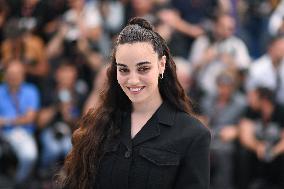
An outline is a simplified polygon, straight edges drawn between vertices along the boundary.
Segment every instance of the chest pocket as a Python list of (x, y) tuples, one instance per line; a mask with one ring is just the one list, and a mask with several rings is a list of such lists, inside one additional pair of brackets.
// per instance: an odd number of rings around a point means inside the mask
[(139, 155), (145, 160), (145, 168), (147, 167), (149, 170), (149, 176), (148, 178), (147, 189), (162, 188), (164, 189), (173, 188), (174, 183), (179, 166), (180, 162), (180, 155), (177, 153), (161, 149), (149, 148), (142, 147), (139, 151)]
[(179, 163), (179, 155), (176, 153), (163, 150), (150, 148), (141, 148), (139, 154), (146, 159), (154, 164), (158, 166), (163, 166), (178, 165)]

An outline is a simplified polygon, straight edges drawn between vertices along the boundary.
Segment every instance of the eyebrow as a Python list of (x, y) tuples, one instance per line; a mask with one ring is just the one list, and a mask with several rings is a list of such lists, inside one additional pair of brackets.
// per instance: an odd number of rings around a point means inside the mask
[[(147, 61), (142, 61), (144, 62), (140, 62), (135, 65), (137, 66), (141, 66), (147, 64), (151, 64), (151, 62)], [(116, 63), (117, 66), (127, 67), (127, 65), (119, 63)]]

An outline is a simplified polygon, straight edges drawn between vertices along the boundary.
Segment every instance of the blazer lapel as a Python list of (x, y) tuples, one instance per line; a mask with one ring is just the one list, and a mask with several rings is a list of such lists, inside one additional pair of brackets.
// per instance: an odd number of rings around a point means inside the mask
[(132, 144), (131, 143), (131, 113), (129, 112), (127, 112), (124, 114), (123, 121), (121, 129), (120, 139), (122, 143), (123, 144), (128, 148), (126, 149), (131, 149)]
[(171, 126), (174, 124), (175, 112), (168, 104), (164, 102), (153, 115), (147, 122), (138, 134), (133, 138), (132, 145), (135, 146), (150, 140), (159, 136), (160, 134), (160, 127), (161, 123), (163, 125)]
[(133, 139), (132, 141), (133, 146), (135, 146), (137, 145), (145, 142), (160, 135), (160, 129), (158, 125), (157, 117), (156, 117), (155, 113), (147, 122), (143, 127)]

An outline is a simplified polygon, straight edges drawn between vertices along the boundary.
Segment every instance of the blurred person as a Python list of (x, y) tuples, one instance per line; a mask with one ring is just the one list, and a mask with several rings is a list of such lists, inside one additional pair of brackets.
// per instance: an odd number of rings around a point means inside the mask
[(211, 162), (212, 170), (211, 189), (230, 189), (234, 188), (234, 155), (236, 151), (235, 143), (238, 136), (238, 126), (242, 113), (245, 109), (246, 103), (244, 96), (237, 92), (236, 91), (236, 76), (234, 72), (227, 70), (223, 70), (217, 77), (215, 82), (217, 83), (217, 93), (213, 95), (209, 95), (202, 99), (201, 111), (205, 117), (204, 117), (207, 122), (209, 127), (212, 131), (213, 135), (211, 146)]
[(103, 22), (102, 27), (103, 32), (102, 33), (100, 41), (99, 40), (101, 52), (102, 53), (104, 57), (108, 57), (111, 51), (111, 46), (115, 37), (124, 24), (125, 20), (126, 10), (128, 8), (126, 8), (124, 0), (99, 0), (98, 3), (99, 8)]
[(94, 51), (90, 46), (87, 39), (86, 38), (82, 38), (78, 41), (77, 45), (78, 51), (84, 58), (84, 60), (88, 67), (95, 72), (97, 72), (98, 71), (100, 66), (102, 66), (103, 59), (104, 57), (102, 53)]
[(65, 36), (65, 40), (66, 44), (65, 48), (70, 48), (69, 46), (76, 42), (76, 41), (82, 37), (88, 39), (91, 44), (92, 45), (96, 45), (96, 43), (99, 39), (101, 35), (102, 19), (100, 13), (98, 9), (98, 5), (94, 2), (85, 2), (85, 0), (68, 0), (68, 1), (70, 8), (63, 14), (62, 21), (63, 27), (66, 27), (67, 30)]
[(44, 1), (45, 5), (45, 11), (49, 13), (48, 14), (44, 16), (46, 21), (43, 25), (39, 34), (40, 34), (41, 38), (45, 41), (45, 44), (47, 44), (55, 34), (62, 23), (61, 24), (62, 19), (61, 19), (64, 12), (66, 12), (68, 8), (68, 0), (46, 0)]
[(170, 26), (161, 20), (162, 19), (157, 18), (153, 23), (154, 26), (156, 31), (160, 34), (167, 43), (168, 44), (172, 40), (173, 30)]
[(227, 69), (236, 70), (239, 72), (248, 69), (250, 62), (250, 58), (246, 44), (239, 38), (234, 35), (235, 27), (235, 21), (230, 15), (226, 14), (221, 14), (216, 16), (213, 28), (213, 31), (206, 34), (197, 38), (194, 43), (191, 50), (189, 58), (193, 65), (193, 69), (195, 73), (195, 79), (198, 83), (198, 86), (207, 94), (214, 94), (216, 91), (216, 83), (215, 83), (217, 75), (223, 70)]
[(101, 31), (102, 19), (96, 3), (90, 2), (87, 3), (83, 0), (68, 0), (69, 9), (62, 15), (61, 22), (58, 28), (58, 30), (48, 44), (47, 52), (48, 60), (56, 56), (61, 53), (64, 53), (65, 56), (69, 56), (74, 57), (77, 52), (77, 43), (81, 38), (86, 39), (89, 45), (93, 48), (97, 50), (96, 47), (98, 41), (101, 35)]
[(248, 7), (247, 6), (247, 1), (245, 0), (218, 0), (218, 12), (226, 13), (232, 16), (234, 19), (236, 23), (235, 30), (235, 35), (239, 36), (240, 38), (244, 40), (246, 45), (249, 40), (247, 38), (248, 36), (244, 30), (243, 21), (246, 19), (244, 18)]
[(126, 13), (131, 12), (128, 8), (127, 10), (128, 0), (99, 0), (98, 3), (99, 3), (99, 7), (103, 22), (102, 26), (103, 30), (100, 42), (101, 50), (102, 55), (107, 58), (111, 51), (111, 47), (116, 36), (117, 35), (124, 24), (126, 19)]
[(78, 74), (84, 83), (86, 85), (90, 88), (92, 84), (93, 77), (97, 70), (100, 66), (101, 60), (103, 57), (102, 49), (100, 45), (102, 34), (103, 25), (101, 16), (98, 7), (98, 3), (93, 1), (87, 2), (83, 0), (68, 0), (70, 8), (63, 14), (61, 21), (60, 27), (58, 27), (58, 30), (48, 43), (46, 52), (48, 60), (51, 66), (53, 71), (60, 65), (61, 59), (65, 57), (72, 59), (72, 63), (76, 66), (79, 72)]
[(104, 58), (102, 54), (96, 50), (92, 48), (87, 38), (81, 37), (72, 48), (74, 48), (72, 54), (73, 55), (67, 55), (71, 52), (65, 52), (67, 51), (64, 46), (64, 40), (67, 30), (66, 26), (62, 26), (59, 30), (47, 45), (47, 49), (46, 52), (51, 69), (51, 73), (48, 78), (48, 81), (51, 82), (54, 76), (55, 70), (59, 67), (62, 62), (61, 60), (66, 58), (67, 56), (69, 60), (73, 60), (69, 62), (74, 65), (78, 71), (78, 76), (85, 89), (83, 90), (88, 90), (88, 88), (91, 88), (93, 78), (96, 74), (102, 63)]
[(146, 1), (142, 0), (129, 0), (128, 6), (130, 10), (130, 12), (126, 12), (126, 16), (125, 20), (126, 22), (133, 17), (142, 17), (148, 21), (152, 23), (155, 19), (155, 6), (156, 8), (155, 0), (150, 0)]
[(39, 94), (37, 88), (33, 85), (25, 82), (25, 70), (21, 61), (15, 60), (9, 62), (5, 70), (5, 78), (4, 83), (0, 85), (0, 98), (2, 99), (0, 102), (0, 130), (2, 134), (5, 138), (11, 145), (16, 155), (18, 160), (17, 171), (15, 177), (15, 181), (18, 183), (24, 183), (29, 177), (32, 171), (38, 155), (36, 143), (34, 137), (35, 126), (34, 124), (36, 116), (39, 106)]
[(48, 3), (47, 0), (14, 0), (10, 1), (7, 1), (7, 2), (11, 8), (11, 11), (10, 18), (14, 19), (18, 19), (22, 24), (23, 25), (34, 34), (39, 37), (43, 40), (45, 39), (45, 33), (44, 31), (45, 27), (52, 19), (54, 12), (52, 12)]
[(263, 87), (257, 87), (254, 102), (251, 106), (246, 109), (240, 124), (240, 140), (245, 150), (242, 155), (242, 161), (240, 165), (244, 170), (239, 175), (243, 180), (239, 188), (246, 189), (250, 186), (257, 189), (273, 188), (283, 188), (284, 186), (283, 178), (284, 174), (284, 121), (283, 117), (284, 113), (284, 108), (275, 102), (273, 90)]
[(244, 12), (242, 22), (243, 33), (242, 38), (245, 40), (251, 55), (254, 59), (259, 58), (266, 51), (267, 43), (268, 42), (269, 42), (270, 35), (269, 37), (269, 31), (268, 26), (269, 18), (274, 8), (279, 1), (280, 0), (256, 0), (258, 1), (252, 0), (241, 0), (244, 4)]
[(284, 38), (281, 34), (280, 36), (276, 36), (271, 39), (266, 53), (252, 63), (250, 68), (248, 74), (246, 82), (246, 89), (249, 96), (255, 94), (255, 89), (259, 86), (266, 87), (274, 91), (275, 91), (275, 97), (277, 102), (284, 105), (284, 47)]
[(191, 85), (191, 72), (192, 72), (190, 63), (186, 59), (179, 57), (175, 57), (173, 58), (176, 64), (176, 66), (177, 76), (178, 80), (183, 88), (186, 92), (186, 93), (190, 93), (189, 92)]
[[(247, 189), (253, 173), (248, 168), (249, 165), (250, 167), (250, 161), (251, 157), (248, 154), (248, 150), (241, 145), (239, 144), (237, 153), (236, 155), (238, 159), (238, 161), (236, 161), (236, 166), (238, 166), (237, 170), (236, 168), (236, 175), (237, 173), (238, 177), (236, 177), (236, 184), (238, 189)], [(259, 95), (256, 89), (254, 93), (246, 94), (246, 98), (247, 104), (245, 109), (243, 113), (242, 114), (240, 122), (239, 127), (245, 122), (247, 116), (250, 119), (254, 119), (258, 117), (259, 117), (259, 107), (260, 109), (259, 96)], [(239, 136), (239, 141), (242, 140)]]
[(210, 22), (210, 20), (216, 9), (218, 5), (217, 0), (205, 0), (201, 1), (193, 0), (190, 1), (186, 0), (170, 0), (169, 3), (171, 7), (162, 9), (161, 11), (158, 11), (158, 16), (163, 22), (171, 27), (174, 31), (172, 38), (169, 44), (173, 52), (173, 56), (179, 56), (187, 58), (193, 42), (197, 37), (205, 33)]
[(168, 42), (171, 37), (172, 33), (172, 28), (166, 23), (161, 19), (159, 18), (158, 14), (160, 10), (162, 10), (169, 5), (169, 1), (167, 0), (151, 0), (147, 1), (139, 0), (129, 0), (126, 4), (126, 9), (131, 11), (126, 11), (125, 22), (126, 22), (133, 17), (140, 17), (145, 19), (154, 25), (156, 31), (164, 37), (166, 37), (164, 39)]
[(42, 86), (42, 83), (49, 71), (49, 65), (48, 65), (45, 53), (45, 46), (43, 42), (40, 38), (36, 36), (16, 19), (11, 19), (7, 24), (5, 30), (5, 34), (6, 38), (3, 42), (1, 46), (1, 62), (4, 67), (8, 66), (12, 59), (18, 59), (24, 66), (26, 71), (27, 81), (31, 82), (35, 84), (40, 87)]
[(191, 98), (191, 103), (193, 112), (198, 116), (200, 115), (200, 101), (201, 95), (198, 93), (201, 91), (196, 90), (194, 82), (192, 76), (192, 68), (190, 62), (188, 62), (188, 60), (181, 57), (173, 57), (174, 60), (176, 64), (176, 68), (177, 76), (178, 80), (188, 96)]
[(209, 155), (210, 133), (206, 127), (190, 114), (189, 100), (177, 79), (175, 66), (168, 48), (165, 42), (161, 37), (145, 19), (134, 17), (120, 33), (115, 44), (111, 64), (107, 72), (107, 84), (101, 105), (91, 110), (82, 118), (79, 129), (74, 132), (73, 139), (73, 148), (67, 157), (62, 173), (60, 182), (63, 188), (75, 189), (96, 188), (106, 189), (121, 188), (149, 189), (156, 188), (171, 189), (175, 188), (182, 189), (186, 188), (205, 189), (209, 188)]
[(85, 97), (85, 95), (79, 93), (76, 89), (77, 75), (77, 71), (75, 66), (67, 62), (63, 62), (57, 69), (55, 75), (55, 87), (49, 91), (50, 95), (49, 99), (44, 99), (44, 103), (42, 108), (39, 113), (37, 122), (40, 129), (40, 134), (39, 139), (41, 143), (42, 151), (40, 159), (40, 173), (42, 177), (50, 176), (50, 173), (58, 166), (59, 160), (63, 160), (71, 148), (71, 137), (72, 133), (75, 128), (76, 121), (81, 114), (81, 111)]
[[(100, 66), (100, 62), (101, 61), (97, 60), (102, 58), (100, 54), (97, 50), (93, 49), (87, 36), (81, 36), (77, 39), (73, 41), (66, 41), (66, 39), (65, 39), (69, 29), (67, 25), (66, 24), (62, 24), (61, 26), (53, 37), (49, 42), (46, 49), (46, 54), (48, 59), (52, 64), (52, 66), (56, 68), (57, 65), (53, 65), (53, 60), (55, 59), (59, 59), (59, 60), (64, 57), (70, 56), (70, 60), (71, 59), (79, 55), (78, 54), (84, 55), (87, 60), (87, 62), (93, 70)], [(67, 48), (66, 45), (70, 42), (70, 47)]]
[(85, 102), (83, 109), (83, 113), (87, 113), (88, 112), (90, 108), (94, 108), (98, 106), (101, 103), (102, 99), (101, 94), (102, 96), (103, 89), (107, 86), (105, 86), (107, 82), (107, 70), (109, 66), (109, 64), (102, 66), (100, 70), (94, 79), (93, 88)]
[(103, 24), (105, 28), (110, 34), (112, 36), (116, 34), (121, 28), (124, 23), (125, 17), (125, 4), (123, 0), (100, 0), (100, 10), (102, 18), (104, 22)]

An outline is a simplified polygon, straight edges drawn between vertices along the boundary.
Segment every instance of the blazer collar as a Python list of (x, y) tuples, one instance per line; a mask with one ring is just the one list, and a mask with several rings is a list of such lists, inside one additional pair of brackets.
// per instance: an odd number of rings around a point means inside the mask
[(167, 102), (163, 102), (163, 103), (159, 109), (158, 110), (157, 115), (159, 123), (164, 124), (162, 125), (173, 126), (175, 121), (176, 110), (171, 107)]
[(160, 135), (160, 125), (172, 126), (174, 125), (176, 110), (173, 109), (168, 103), (164, 102), (161, 105), (153, 115), (142, 128), (132, 140), (131, 137), (131, 133), (130, 135), (131, 125), (131, 117), (130, 113), (125, 117), (122, 129), (121, 136), (121, 142), (128, 148), (130, 148), (132, 142), (132, 146), (135, 146), (139, 144), (143, 143)]

